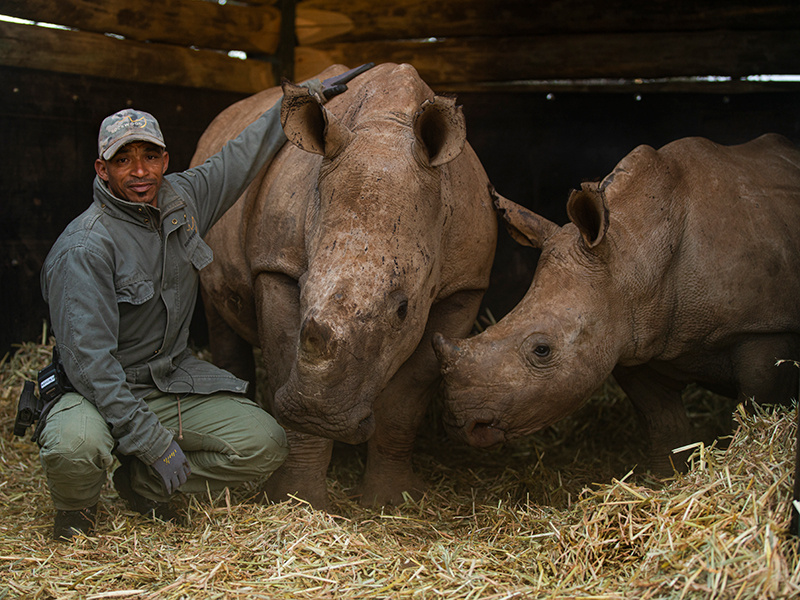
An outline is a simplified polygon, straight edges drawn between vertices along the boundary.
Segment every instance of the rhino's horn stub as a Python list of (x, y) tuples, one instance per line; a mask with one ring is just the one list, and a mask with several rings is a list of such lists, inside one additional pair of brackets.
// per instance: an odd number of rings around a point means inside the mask
[(451, 368), (458, 359), (463, 350), (449, 338), (443, 334), (436, 332), (432, 338), (432, 344), (435, 352), (440, 363), (441, 369), (443, 373)]
[(329, 325), (319, 322), (312, 316), (305, 321), (301, 327), (300, 340), (300, 348), (307, 356), (322, 360), (330, 358), (335, 352), (336, 343), (333, 331)]
[(547, 238), (554, 234), (559, 229), (558, 225), (500, 195), (490, 182), (488, 185), (494, 208), (503, 221), (507, 230), (514, 240), (522, 245), (541, 248)]

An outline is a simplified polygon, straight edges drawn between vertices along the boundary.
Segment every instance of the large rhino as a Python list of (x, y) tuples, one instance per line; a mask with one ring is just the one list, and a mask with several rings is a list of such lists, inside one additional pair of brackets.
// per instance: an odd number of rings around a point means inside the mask
[[(290, 141), (206, 238), (216, 258), (202, 273), (202, 289), (209, 325), (213, 361), (251, 382), (256, 378), (252, 347), (261, 347), (267, 376), (266, 407), (288, 428), (290, 453), (286, 463), (267, 481), (267, 495), (273, 500), (296, 494), (318, 508), (328, 508), (326, 475), (334, 439), (354, 444), (368, 441), (368, 457), (360, 491), (362, 504), (401, 502), (404, 492), (416, 494), (424, 487), (410, 466), (415, 435), (430, 398), (437, 390), (441, 376), (430, 339), (436, 330), (462, 337), (469, 332), (488, 284), (498, 229), (484, 171), (466, 140), (465, 120), (454, 99), (436, 96), (410, 65), (381, 64), (348, 83), (349, 90), (321, 106), (304, 88), (285, 83), (281, 122)], [(200, 163), (281, 98), (281, 88), (272, 88), (232, 105), (215, 119), (200, 140), (192, 164)], [(344, 72), (347, 68), (337, 64), (317, 76), (322, 80)]]
[(450, 432), (476, 446), (488, 446), (541, 429), (575, 411), (611, 373), (635, 406), (655, 471), (671, 473), (670, 451), (693, 441), (681, 393), (688, 382), (695, 382), (722, 395), (765, 403), (787, 402), (798, 394), (796, 367), (775, 367), (779, 359), (800, 359), (800, 151), (785, 138), (770, 133), (743, 145), (724, 147), (702, 138), (685, 138), (658, 149), (639, 145), (599, 183), (585, 183), (568, 198), (567, 211), (571, 222), (561, 227), (494, 193), (496, 208), (516, 241), (542, 249), (532, 283), (523, 300), (502, 320), (474, 338), (455, 340), (436, 334), (434, 343), (446, 383), (446, 420)]

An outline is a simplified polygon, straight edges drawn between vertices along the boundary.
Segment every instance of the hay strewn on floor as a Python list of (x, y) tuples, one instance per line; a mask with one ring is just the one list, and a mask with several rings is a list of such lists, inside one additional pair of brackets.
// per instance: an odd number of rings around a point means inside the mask
[(50, 360), (51, 346), (29, 342), (0, 363), (0, 598), (137, 598), (146, 599), (213, 598), (595, 598), (788, 598), (800, 595), (800, 564), (797, 540), (787, 537), (794, 460), (795, 410), (762, 408), (753, 416), (698, 391), (687, 397), (693, 420), (709, 440), (724, 432), (733, 410), (733, 439), (697, 447), (689, 474), (659, 481), (629, 471), (641, 458), (629, 405), (610, 382), (580, 412), (535, 436), (492, 452), (464, 448), (447, 440), (432, 417), (421, 434), (415, 466), (432, 486), (422, 501), (380, 511), (362, 509), (347, 496), (363, 465), (363, 449), (336, 445), (329, 481), (336, 515), (323, 514), (297, 502), (263, 506), (251, 502), (255, 489), (238, 489), (219, 496), (188, 499), (189, 526), (183, 527), (151, 522), (127, 510), (110, 484), (104, 491), (96, 536), (65, 545), (51, 542), (52, 509), (34, 443), (13, 436), (13, 422), (23, 378), (31, 378)]

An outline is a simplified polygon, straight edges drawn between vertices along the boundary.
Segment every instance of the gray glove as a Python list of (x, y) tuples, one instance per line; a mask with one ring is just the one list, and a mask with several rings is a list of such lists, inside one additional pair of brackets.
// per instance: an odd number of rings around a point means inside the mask
[(164, 454), (151, 465), (152, 467), (161, 478), (169, 495), (173, 494), (182, 484), (186, 482), (191, 470), (185, 455), (174, 439)]

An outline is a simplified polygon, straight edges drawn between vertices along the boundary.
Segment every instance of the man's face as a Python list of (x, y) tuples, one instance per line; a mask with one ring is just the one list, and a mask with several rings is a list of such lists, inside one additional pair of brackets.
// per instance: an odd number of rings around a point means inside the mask
[(156, 206), (158, 193), (168, 166), (169, 158), (168, 153), (158, 145), (144, 141), (134, 141), (120, 148), (113, 157), (107, 160), (98, 158), (95, 163), (95, 168), (98, 176), (106, 182), (111, 192), (117, 197), (131, 202), (144, 203)]

